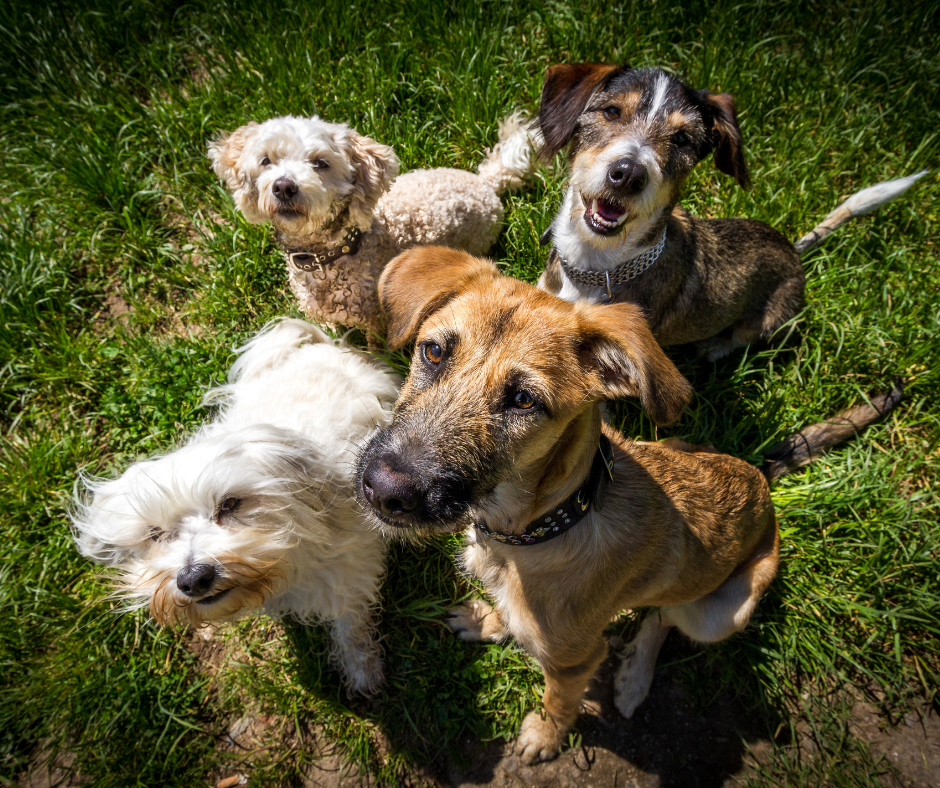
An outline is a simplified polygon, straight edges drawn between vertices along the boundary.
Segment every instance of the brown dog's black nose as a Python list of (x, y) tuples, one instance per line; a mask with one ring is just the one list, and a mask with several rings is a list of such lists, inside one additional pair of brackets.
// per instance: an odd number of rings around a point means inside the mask
[(274, 182), (272, 189), (274, 196), (283, 201), (287, 201), (293, 198), (298, 193), (298, 187), (295, 182), (285, 177), (281, 177)]
[(209, 564), (193, 564), (183, 568), (177, 573), (176, 583), (179, 590), (184, 594), (190, 597), (204, 594), (211, 589), (218, 575), (215, 567)]
[(394, 469), (384, 460), (380, 458), (370, 462), (362, 474), (362, 491), (370, 505), (383, 514), (392, 516), (412, 513), (421, 505), (424, 495), (409, 475)]
[(648, 181), (648, 174), (646, 168), (638, 162), (629, 158), (622, 158), (613, 163), (608, 169), (607, 178), (608, 184), (622, 194), (631, 195), (637, 194), (644, 189)]

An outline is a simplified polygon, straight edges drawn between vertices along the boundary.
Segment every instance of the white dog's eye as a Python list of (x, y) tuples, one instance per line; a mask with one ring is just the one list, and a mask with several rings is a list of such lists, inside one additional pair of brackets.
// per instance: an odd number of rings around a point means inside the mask
[(265, 167), (270, 166), (271, 162), (270, 158), (266, 156), (260, 161), (261, 167)]
[(241, 502), (241, 500), (235, 497), (229, 497), (224, 499), (219, 508), (219, 517), (233, 514)]
[(325, 159), (321, 158), (317, 158), (311, 162), (311, 166), (315, 169), (329, 169), (329, 163)]
[(150, 540), (155, 542), (159, 540), (162, 535), (162, 531), (158, 528), (151, 528), (149, 535)]

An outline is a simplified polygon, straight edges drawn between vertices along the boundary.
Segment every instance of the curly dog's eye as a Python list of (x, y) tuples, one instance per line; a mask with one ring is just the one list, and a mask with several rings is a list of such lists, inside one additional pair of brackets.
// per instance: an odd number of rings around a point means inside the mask
[(439, 344), (435, 343), (427, 343), (422, 346), (422, 354), (425, 361), (432, 366), (435, 367), (439, 366), (443, 358), (443, 350)]
[(609, 106), (602, 110), (605, 117), (609, 120), (615, 120), (621, 117), (621, 111), (619, 107), (613, 106)]
[(325, 159), (321, 158), (317, 158), (311, 162), (311, 166), (315, 169), (329, 169), (329, 163)]
[(220, 517), (231, 515), (237, 508), (241, 502), (241, 499), (234, 497), (229, 497), (223, 500), (219, 508), (218, 515)]
[(686, 146), (690, 143), (690, 139), (688, 135), (683, 131), (677, 131), (672, 137), (672, 142), (678, 147), (682, 147)]
[(260, 163), (262, 167), (266, 167), (270, 166), (271, 162), (270, 158), (266, 156), (261, 160), (261, 162)]

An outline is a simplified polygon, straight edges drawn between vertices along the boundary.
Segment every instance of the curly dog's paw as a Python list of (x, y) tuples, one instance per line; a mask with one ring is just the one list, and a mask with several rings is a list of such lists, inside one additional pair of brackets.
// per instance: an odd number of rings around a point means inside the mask
[(461, 639), (468, 641), (480, 641), (495, 642), (501, 640), (507, 634), (499, 618), (497, 611), (485, 601), (477, 599), (466, 602), (451, 609), (448, 614), (447, 626)]
[(524, 719), (517, 742), (517, 751), (520, 758), (524, 763), (529, 765), (544, 761), (552, 760), (557, 757), (565, 732), (561, 730), (549, 718), (543, 718), (539, 712), (531, 712)]

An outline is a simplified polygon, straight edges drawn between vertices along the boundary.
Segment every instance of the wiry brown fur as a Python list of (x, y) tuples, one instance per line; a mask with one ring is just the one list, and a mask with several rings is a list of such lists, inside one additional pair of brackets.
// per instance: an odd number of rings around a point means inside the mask
[[(675, 439), (654, 443), (630, 441), (602, 422), (598, 403), (612, 396), (637, 395), (661, 423), (676, 419), (690, 396), (689, 387), (658, 347), (635, 307), (625, 304), (602, 306), (566, 302), (499, 273), (493, 264), (453, 250), (430, 247), (406, 252), (390, 262), (380, 282), (380, 295), (396, 347), (417, 338), (414, 358), (391, 425), (377, 432), (358, 458), (357, 493), (386, 531), (403, 530), (431, 534), (483, 522), (494, 531), (515, 535), (569, 498), (587, 476), (602, 432), (613, 443), (614, 469), (603, 506), (554, 539), (526, 547), (504, 544), (469, 527), (461, 564), (482, 582), (493, 605), (478, 599), (451, 610), (450, 627), (463, 639), (493, 641), (512, 636), (538, 660), (546, 676), (542, 710), (525, 717), (517, 747), (524, 763), (552, 758), (577, 715), (583, 690), (607, 652), (602, 629), (623, 608), (657, 607), (644, 621), (616, 677), (616, 705), (628, 718), (649, 692), (658, 651), (672, 626), (699, 642), (715, 642), (743, 629), (776, 572), (780, 539), (766, 476), (777, 477), (802, 461), (800, 451), (786, 443), (776, 454), (783, 473), (763, 472), (739, 459)], [(901, 395), (896, 392), (834, 418), (835, 428), (810, 427), (805, 442), (809, 459), (855, 431), (895, 405)], [(519, 391), (529, 392), (535, 404), (523, 410), (513, 404)], [(398, 512), (389, 503), (389, 495), (403, 497)]]
[[(482, 519), (495, 530), (514, 534), (567, 498), (587, 474), (602, 430), (599, 401), (636, 393), (662, 422), (677, 418), (689, 396), (689, 387), (659, 349), (634, 306), (570, 304), (498, 273), (492, 264), (455, 251), (428, 248), (407, 252), (389, 263), (379, 287), (391, 331), (400, 343), (417, 334), (418, 346), (391, 427), (378, 432), (359, 459), (360, 485), (376, 463), (388, 461), (426, 487), (425, 511), (380, 519), (387, 525), (435, 530)], [(578, 711), (582, 691), (607, 650), (601, 632), (608, 621), (623, 607), (661, 606), (664, 621), (703, 641), (719, 640), (744, 626), (757, 599), (773, 577), (777, 559), (777, 530), (767, 482), (758, 470), (740, 460), (693, 447), (686, 451), (659, 444), (630, 442), (605, 424), (602, 429), (614, 445), (615, 469), (604, 507), (556, 539), (529, 548), (504, 545), (469, 531), (462, 564), (483, 582), (496, 610), (481, 601), (455, 610), (452, 625), (462, 638), (495, 640), (511, 634), (540, 662), (547, 676), (543, 712), (529, 714), (520, 733), (521, 756), (527, 762), (553, 757)], [(538, 413), (511, 413), (503, 405), (506, 387), (532, 389), (544, 410)], [(445, 357), (439, 369), (429, 371), (421, 353), (428, 342), (440, 343)], [(433, 502), (438, 486), (450, 493), (448, 501)], [(429, 274), (447, 269), (447, 280)]]

